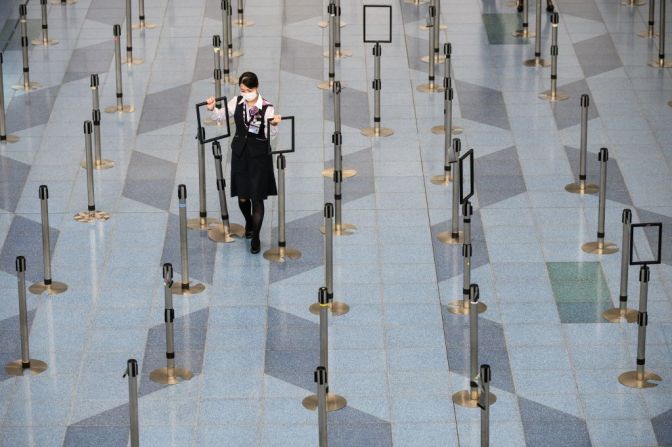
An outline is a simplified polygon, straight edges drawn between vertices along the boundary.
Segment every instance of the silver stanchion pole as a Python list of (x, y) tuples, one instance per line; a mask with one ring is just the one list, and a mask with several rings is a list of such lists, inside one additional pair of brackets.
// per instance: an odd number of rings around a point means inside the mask
[[(425, 93), (433, 93), (442, 92), (445, 90), (436, 84), (435, 79), (435, 65), (436, 61), (434, 57), (431, 57), (434, 52), (435, 42), (434, 44), (435, 34), (430, 29), (428, 45), (428, 54), (427, 58), (428, 66), (428, 83), (419, 85), (416, 88), (417, 91)], [(436, 23), (436, 11), (434, 6), (429, 6), (427, 18), (427, 27), (430, 28), (434, 27)]]
[(278, 173), (277, 183), (278, 189), (278, 197), (277, 201), (278, 205), (278, 247), (270, 248), (263, 253), (264, 258), (272, 262), (283, 263), (288, 259), (293, 260), (299, 259), (302, 255), (300, 251), (291, 247), (287, 247), (286, 243), (285, 218), (285, 180), (286, 158), (282, 153), (277, 156), (276, 162)]
[(612, 254), (618, 252), (618, 246), (611, 242), (605, 242), (605, 218), (606, 196), (607, 163), (608, 159), (608, 148), (601, 148), (597, 158), (600, 163), (600, 179), (599, 192), (598, 215), (598, 220), (597, 241), (585, 243), (581, 247), (584, 252), (591, 254)]
[[(453, 92), (451, 78), (449, 77), (444, 79), (444, 126), (435, 126), (444, 128), (444, 165), (443, 174), (437, 175), (431, 177), (431, 183), (438, 185), (448, 185), (452, 181), (451, 166), (451, 161), (452, 155), (451, 149), (452, 127), (452, 108)], [(439, 133), (433, 131), (436, 128), (432, 128), (432, 133)]]
[[(213, 73), (214, 85), (214, 98), (222, 98), (222, 73), (220, 56), (221, 52), (221, 39), (219, 35), (213, 35), (212, 44), (213, 44), (214, 62), (214, 69)], [(211, 126), (216, 125), (214, 126), (225, 124), (222, 120), (215, 120), (209, 117), (204, 120), (205, 125)], [(217, 100), (215, 105), (218, 109), (222, 107), (221, 101)]]
[(636, 34), (641, 37), (650, 39), (658, 35), (654, 30), (655, 20), (655, 0), (649, 0), (648, 3), (649, 6), (648, 11), (648, 21), (647, 30)]
[(622, 215), (623, 230), (622, 241), (622, 250), (620, 283), (619, 306), (615, 308), (608, 309), (601, 315), (608, 321), (614, 323), (620, 322), (624, 320), (630, 323), (637, 322), (637, 311), (634, 309), (627, 308), (628, 283), (629, 269), (630, 245), (630, 232), (632, 220), (632, 213), (630, 209), (624, 209)]
[[(354, 234), (354, 230), (356, 230), (356, 226), (352, 224), (343, 223), (342, 218), (342, 188), (343, 176), (341, 151), (342, 135), (340, 132), (335, 132), (332, 136), (332, 140), (334, 143), (336, 156), (334, 162), (335, 165), (333, 174), (334, 190), (335, 216), (335, 224), (333, 230), (333, 234), (340, 236), (348, 236)], [(324, 230), (326, 235), (328, 231), (325, 224)]]
[(105, 221), (110, 218), (110, 214), (106, 212), (96, 210), (93, 174), (94, 169), (93, 165), (92, 134), (92, 125), (91, 121), (85, 121), (84, 124), (85, 149), (87, 178), (87, 188), (88, 206), (87, 211), (80, 212), (74, 216), (74, 220), (78, 222), (87, 223), (98, 221)]
[(374, 123), (373, 127), (368, 127), (361, 130), (362, 135), (372, 137), (385, 137), (393, 135), (394, 131), (391, 129), (381, 127), (381, 89), (382, 85), (381, 80), (381, 62), (382, 48), (380, 43), (376, 43), (373, 48), (374, 64), (374, 79), (372, 83), (372, 87), (374, 91)]
[(23, 376), (26, 370), (32, 375), (37, 375), (47, 370), (47, 364), (40, 360), (31, 359), (29, 351), (29, 339), (28, 316), (26, 298), (26, 281), (25, 277), (26, 267), (26, 259), (22, 256), (18, 256), (15, 262), (18, 286), (19, 312), (20, 337), (21, 341), (21, 359), (10, 362), (5, 366), (5, 371), (7, 375), (16, 376)]
[(238, 14), (237, 19), (235, 22), (235, 26), (240, 27), (251, 27), (255, 25), (255, 22), (250, 20), (245, 19), (244, 14), (244, 0), (238, 0), (237, 7), (237, 12)]
[[(327, 28), (329, 25), (329, 21), (327, 20), (322, 20), (318, 22), (318, 26), (321, 28)], [(340, 27), (342, 28), (348, 25), (346, 23), (342, 20), (340, 20)], [(329, 0), (329, 3), (336, 3), (336, 0)]]
[(51, 3), (53, 5), (62, 5), (60, 6), (71, 5), (76, 4), (78, 0), (52, 0)]
[(441, 0), (432, 0), (432, 4), (435, 12), (433, 25), (431, 27), (426, 23), (419, 28), (430, 31), (433, 35), (431, 40), (432, 40), (433, 49), (428, 56), (421, 57), (422, 62), (428, 63), (430, 55), (433, 55), (435, 64), (442, 63), (444, 62), (444, 56), (439, 54), (440, 38), (440, 30), (445, 29), (445, 25), (441, 25)]
[(39, 195), (41, 206), (42, 247), (43, 257), (44, 280), (33, 284), (28, 289), (31, 293), (39, 295), (46, 292), (50, 295), (57, 295), (66, 291), (68, 287), (65, 283), (52, 280), (51, 270), (50, 237), (49, 231), (50, 229), (49, 222), (48, 199), (49, 197), (47, 184), (39, 186)]
[(133, 105), (123, 105), (123, 98), (122, 74), (121, 69), (121, 26), (116, 23), (113, 27), (113, 37), (115, 48), (115, 66), (116, 88), (116, 105), (107, 107), (105, 110), (106, 113), (130, 113), (136, 111)]
[[(341, 12), (342, 14), (341, 4), (340, 0), (335, 0), (335, 11), (336, 19), (334, 29), (334, 38), (335, 58), (339, 58), (338, 59), (352, 56), (352, 52), (348, 50), (343, 50), (341, 46)], [(328, 52), (323, 55), (328, 56)]]
[[(330, 301), (328, 297), (328, 292), (326, 287), (320, 287), (318, 295), (318, 302), (315, 304), (319, 307), (320, 325), (320, 366), (323, 366), (327, 374), (329, 369), (328, 364), (328, 313), (330, 305)], [(326, 410), (330, 412), (339, 410), (343, 408), (347, 405), (346, 399), (339, 395), (331, 393), (327, 388), (326, 403)], [(318, 395), (311, 395), (303, 399), (302, 404), (306, 409), (313, 411), (318, 408)]]
[(129, 403), (130, 438), (130, 447), (139, 447), (139, 417), (138, 394), (138, 378), (139, 370), (137, 362), (134, 358), (127, 361), (127, 367), (123, 376), (124, 378), (128, 377)]
[(243, 55), (242, 49), (234, 51), (233, 46), (233, 35), (232, 31), (233, 25), (233, 18), (232, 0), (223, 0), (222, 3), (223, 12), (226, 11), (226, 17), (223, 17), (223, 22), (226, 22), (223, 25), (224, 31), (226, 34), (226, 40), (227, 46), (226, 46), (229, 58), (234, 58), (239, 57)]
[(125, 63), (129, 65), (138, 65), (143, 63), (143, 60), (135, 58), (133, 58), (132, 31), (133, 26), (132, 25), (131, 0), (126, 0), (126, 59)]
[[(102, 159), (102, 153), (101, 132), (100, 128), (101, 124), (101, 115), (99, 101), (99, 78), (98, 74), (92, 74), (90, 78), (90, 85), (92, 93), (92, 112), (93, 130), (94, 152), (94, 169), (99, 170), (112, 168), (116, 164), (111, 160)], [(86, 161), (82, 161), (81, 166), (86, 169)]]
[(193, 377), (193, 373), (188, 369), (175, 367), (174, 328), (174, 322), (175, 314), (173, 306), (173, 293), (172, 289), (173, 283), (173, 267), (169, 262), (163, 265), (164, 295), (165, 304), (164, 315), (166, 342), (166, 367), (158, 368), (152, 371), (149, 376), (150, 380), (160, 384), (166, 384), (171, 385), (179, 383), (183, 380), (189, 380)]
[[(332, 87), (333, 88), (334, 120), (334, 134), (332, 137), (332, 143), (334, 143), (334, 167), (337, 163), (342, 164), (342, 156), (341, 147), (342, 143), (341, 122), (341, 107), (340, 96), (343, 86), (340, 81), (335, 81)], [(356, 169), (343, 169), (341, 165), (341, 178), (349, 178), (355, 176), (357, 173)], [(335, 170), (335, 168), (327, 168), (321, 171), (323, 176), (333, 178)], [(334, 135), (338, 133), (338, 139)]]
[(4, 89), (3, 70), (4, 60), (3, 53), (0, 53), (0, 144), (15, 143), (19, 141), (19, 137), (15, 135), (8, 135), (6, 127), (6, 115), (4, 99)]
[[(321, 230), (325, 235), (324, 245), (325, 261), (325, 279), (327, 294), (329, 301), (329, 307), (332, 313), (336, 316), (340, 316), (349, 312), (349, 305), (341, 301), (334, 300), (333, 269), (333, 235), (335, 234), (333, 222), (334, 216), (334, 205), (331, 203), (326, 203), (324, 207), (324, 224)], [(319, 314), (320, 308), (319, 304), (315, 303), (309, 307), (309, 311), (315, 315)]]
[(662, 381), (662, 378), (658, 374), (645, 370), (646, 329), (648, 322), (647, 302), (648, 298), (648, 285), (650, 278), (650, 268), (646, 265), (642, 265), (639, 276), (640, 286), (640, 292), (639, 311), (637, 315), (638, 333), (636, 370), (623, 373), (618, 378), (619, 382), (624, 385), (633, 388), (650, 388), (659, 385), (651, 381)]
[(328, 49), (327, 53), (328, 57), (328, 80), (320, 82), (317, 87), (323, 90), (331, 90), (334, 88), (335, 78), (335, 38), (336, 16), (336, 3), (330, 2), (327, 8), (329, 28), (328, 31)]
[(452, 204), (452, 213), (451, 230), (449, 231), (439, 233), (437, 237), (441, 242), (452, 245), (464, 243), (464, 233), (459, 230), (459, 217), (460, 197), (459, 186), (461, 182), (461, 179), (458, 166), (461, 148), (461, 141), (456, 138), (453, 141), (453, 148), (450, 162), (453, 179)]
[[(480, 401), (486, 400), (484, 395), (481, 399), (479, 388), (478, 380), (479, 370), (479, 356), (478, 333), (478, 311), (479, 289), (477, 284), (471, 284), (469, 289), (470, 291), (470, 303), (471, 309), (469, 313), (469, 317), (470, 325), (469, 329), (470, 337), (470, 389), (454, 393), (452, 399), (455, 404), (465, 407), (476, 408)], [(496, 399), (495, 394), (489, 393), (489, 405), (495, 404)]]
[[(460, 300), (456, 300), (449, 303), (447, 307), (450, 313), (464, 315), (468, 315), (470, 311), (470, 296), (471, 274), (472, 245), (471, 230), (471, 220), (473, 213), (473, 207), (467, 199), (463, 205), (463, 228), (464, 240), (462, 248), (463, 262), (463, 298)], [(487, 310), (487, 306), (483, 302), (479, 301), (477, 305), (479, 313), (483, 313)]]
[(322, 366), (318, 366), (314, 373), (314, 380), (317, 385), (318, 411), (318, 423), (319, 443), (319, 447), (328, 447), (328, 427), (327, 404), (328, 380), (326, 368)]
[(649, 64), (650, 67), (659, 68), (672, 68), (672, 61), (666, 60), (665, 55), (666, 22), (666, 0), (660, 0), (659, 25), (659, 31), (658, 35), (659, 39), (658, 50), (658, 58), (653, 60)]
[(565, 190), (568, 192), (578, 194), (593, 194), (599, 192), (599, 187), (598, 185), (586, 183), (587, 177), (586, 173), (587, 165), (587, 141), (588, 119), (589, 95), (585, 94), (582, 94), (580, 100), (581, 113), (580, 148), (579, 173), (579, 183), (571, 183), (565, 186)]
[(195, 137), (198, 142), (198, 169), (199, 191), (199, 217), (190, 219), (187, 220), (187, 228), (194, 230), (207, 231), (209, 227), (209, 225), (218, 223), (216, 218), (207, 218), (207, 203), (205, 161), (205, 146), (202, 142), (205, 138), (205, 131), (203, 127), (199, 128), (200, 136)]
[[(533, 37), (536, 35), (540, 34), (540, 27), (536, 28), (536, 32), (529, 31), (529, 0), (523, 0), (522, 23), (522, 28), (513, 32), (512, 34), (514, 37), (527, 38)], [(536, 12), (537, 16), (539, 22), (540, 20), (541, 11), (540, 10), (541, 0), (537, 0), (537, 10)]]
[(555, 12), (551, 14), (552, 32), (551, 59), (551, 86), (550, 90), (545, 91), (539, 94), (539, 98), (552, 102), (562, 101), (568, 99), (569, 95), (562, 91), (557, 91), (557, 79), (558, 73), (557, 68), (558, 46), (558, 34), (559, 14)]
[(449, 151), (452, 139), (452, 135), (459, 135), (464, 131), (461, 127), (452, 125), (452, 102), (454, 97), (452, 87), (452, 68), (451, 61), (452, 47), (451, 43), (445, 43), (443, 48), (444, 58), (444, 77), (443, 81), (444, 93), (444, 123), (431, 128), (432, 133), (439, 135), (447, 133), (445, 131), (447, 125), (451, 130), (450, 135), (446, 135), (447, 147)]
[(20, 18), (21, 40), (23, 67), (23, 82), (24, 83), (12, 86), (12, 89), (17, 90), (23, 90), (27, 92), (33, 90), (39, 89), (43, 86), (36, 82), (31, 82), (30, 77), (28, 44), (29, 46), (27, 26), (27, 8), (26, 4), (22, 4), (19, 6)]
[(491, 369), (489, 365), (484, 364), (480, 366), (479, 382), (480, 390), (480, 396), (478, 405), (481, 410), (481, 417), (480, 421), (481, 429), (481, 447), (489, 447), (490, 417), (490, 399), (485, 397), (490, 395)]
[(213, 154), (215, 161), (214, 165), (216, 173), (218, 194), (220, 206), (221, 223), (217, 225), (210, 225), (208, 232), (208, 237), (215, 242), (226, 243), (235, 242), (234, 236), (241, 238), (245, 238), (245, 228), (241, 225), (229, 222), (228, 208), (226, 198), (226, 184), (222, 167), (222, 154), (220, 142), (214, 141), (212, 147)]
[(136, 25), (132, 25), (132, 28), (141, 30), (150, 29), (154, 29), (158, 26), (154, 23), (146, 22), (145, 13), (144, 0), (138, 0), (139, 12), (139, 23)]
[(58, 40), (53, 39), (49, 38), (48, 27), (47, 1), (48, 0), (40, 0), (41, 10), (41, 15), (42, 25), (41, 23), (42, 34), (41, 38), (32, 40), (31, 43), (34, 45), (49, 46), (59, 44)]
[[(443, 30), (448, 29), (446, 25), (440, 23), (440, 0), (427, 0), (431, 5), (435, 7), (436, 11), (436, 15), (438, 18), (438, 30)], [(427, 26), (427, 23), (425, 23), (421, 25), (420, 24), (419, 29), (425, 31), (432, 30), (435, 28)], [(442, 58), (440, 56), (437, 58), (435, 58), (435, 62), (438, 63), (442, 62)], [(423, 62), (428, 62), (428, 57), (423, 57)], [(437, 44), (438, 49), (438, 33), (435, 37)]]
[[(523, 61), (524, 66), (529, 67), (547, 67), (551, 65), (551, 61), (541, 58), (541, 27), (542, 19), (541, 4), (541, 0), (536, 0), (536, 14), (535, 18), (536, 22), (536, 32), (524, 37), (535, 37), (535, 51), (534, 58)], [(527, 6), (528, 0), (525, 0), (525, 7)]]
[(187, 207), (186, 203), (187, 195), (187, 189), (185, 184), (178, 185), (179, 217), (179, 231), (180, 243), (181, 265), (181, 282), (173, 284), (172, 289), (175, 294), (186, 296), (194, 295), (202, 292), (206, 289), (202, 283), (190, 283), (189, 276), (188, 236), (187, 235)]
[(233, 85), (237, 84), (238, 80), (232, 75), (230, 68), (230, 58), (232, 57), (229, 52), (233, 53), (232, 46), (230, 44), (230, 24), (228, 18), (229, 0), (222, 0), (221, 4), (222, 20), (223, 28), (221, 49), (220, 47), (219, 52), (221, 54), (217, 54), (218, 48), (214, 48), (216, 60), (220, 57), (222, 58), (223, 66), (223, 70), (222, 81), (224, 85), (232, 84)]

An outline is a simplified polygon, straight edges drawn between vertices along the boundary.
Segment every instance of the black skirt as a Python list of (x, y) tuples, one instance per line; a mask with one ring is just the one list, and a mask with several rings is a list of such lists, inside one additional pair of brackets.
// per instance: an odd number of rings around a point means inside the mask
[(255, 200), (264, 200), (269, 196), (276, 196), (277, 192), (276, 181), (274, 173), (273, 159), (272, 155), (268, 154), (254, 157), (249, 157), (248, 147), (245, 148), (240, 155), (236, 155), (236, 151), (232, 151), (231, 158), (231, 197), (237, 197)]

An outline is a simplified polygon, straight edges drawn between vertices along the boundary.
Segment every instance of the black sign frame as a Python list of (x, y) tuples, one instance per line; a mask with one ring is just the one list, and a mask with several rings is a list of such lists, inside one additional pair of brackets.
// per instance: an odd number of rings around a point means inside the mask
[[(630, 233), (630, 247), (629, 245), (630, 254), (629, 265), (633, 266), (636, 265), (640, 265), (661, 264), (662, 235), (662, 222), (651, 222), (649, 223), (643, 223), (631, 224)], [(658, 237), (657, 258), (651, 261), (647, 260), (643, 261), (635, 261), (633, 257), (634, 255), (634, 232), (635, 228), (650, 228), (653, 227), (658, 227)]]
[[(231, 136), (230, 116), (228, 108), (228, 101), (226, 96), (221, 96), (223, 97), (215, 98), (215, 103), (221, 102), (225, 110), (226, 118), (226, 134), (211, 138), (204, 138), (200, 131), (196, 134), (200, 144), (204, 144), (220, 140)], [(201, 110), (203, 106), (207, 106), (207, 101), (196, 104), (197, 123), (199, 129), (203, 128), (201, 116)]]
[(271, 123), (273, 119), (267, 119), (266, 128), (268, 131), (268, 153), (272, 155), (276, 155), (290, 153), (295, 153), (295, 116), (283, 116), (281, 122), (287, 121), (291, 121), (291, 149), (279, 150), (273, 150), (271, 142), (270, 134), (270, 130), (272, 125)]
[[(392, 43), (392, 6), (390, 5), (368, 4), (370, 5), (363, 5), (363, 43)], [(375, 40), (367, 39), (366, 26), (367, 8), (388, 9), (389, 11), (389, 40)]]

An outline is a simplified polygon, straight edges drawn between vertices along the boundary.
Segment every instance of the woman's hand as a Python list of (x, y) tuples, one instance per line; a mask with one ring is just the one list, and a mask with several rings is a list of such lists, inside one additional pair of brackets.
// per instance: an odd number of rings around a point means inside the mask
[(207, 99), (207, 109), (210, 111), (214, 110), (215, 104), (215, 98), (213, 97), (211, 97)]
[(274, 115), (272, 122), (271, 120), (271, 125), (276, 126), (282, 121), (282, 116), (280, 115)]

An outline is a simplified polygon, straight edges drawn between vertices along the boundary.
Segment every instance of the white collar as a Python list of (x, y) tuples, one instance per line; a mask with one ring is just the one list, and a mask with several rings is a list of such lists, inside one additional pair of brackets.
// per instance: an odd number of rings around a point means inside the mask
[[(254, 105), (256, 107), (257, 107), (260, 111), (263, 106), (263, 99), (260, 93), (257, 96), (257, 99)], [(241, 96), (241, 99), (238, 104), (243, 104), (247, 105), (247, 103), (244, 98), (244, 97)]]

